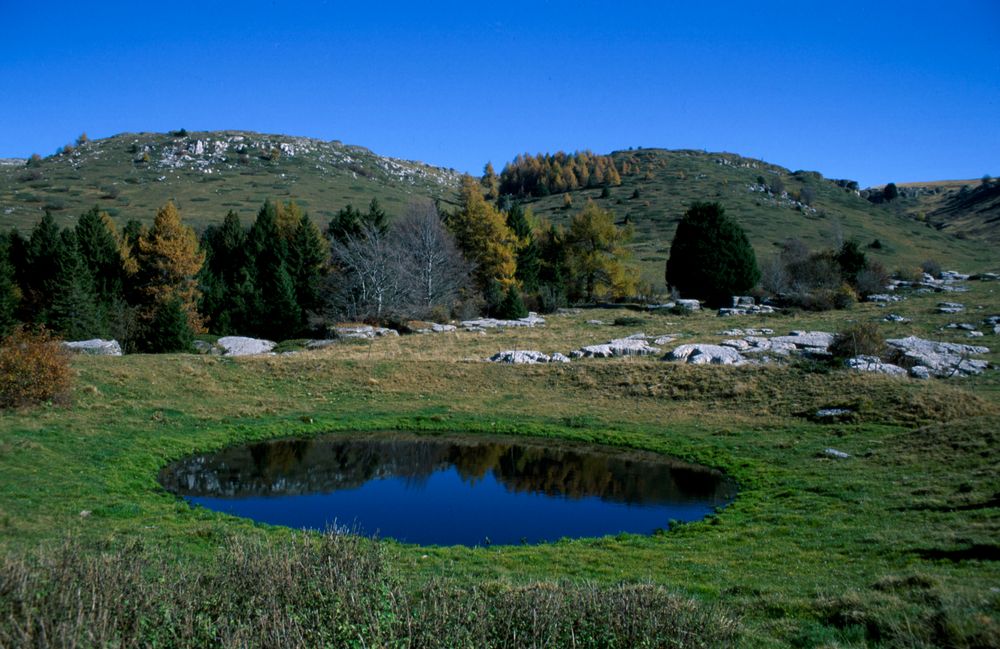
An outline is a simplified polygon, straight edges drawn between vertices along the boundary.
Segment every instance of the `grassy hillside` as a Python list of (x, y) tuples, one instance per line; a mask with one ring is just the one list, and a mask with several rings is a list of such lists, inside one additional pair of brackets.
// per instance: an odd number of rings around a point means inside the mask
[[(896, 207), (874, 205), (853, 191), (815, 172), (796, 172), (768, 163), (731, 154), (684, 150), (644, 149), (612, 153), (619, 165), (627, 160), (634, 173), (622, 174), (622, 186), (610, 188), (608, 197), (601, 199), (602, 189), (588, 189), (571, 192), (573, 206), (564, 210), (562, 194), (529, 200), (535, 214), (563, 224), (589, 199), (614, 212), (620, 221), (628, 220), (635, 228), (636, 236), (632, 248), (646, 279), (662, 286), (664, 266), (677, 222), (693, 200), (719, 201), (744, 228), (760, 259), (775, 253), (777, 245), (789, 237), (799, 237), (812, 248), (832, 248), (845, 239), (856, 238), (864, 247), (878, 240), (882, 248), (864, 248), (867, 254), (881, 261), (890, 270), (914, 267), (931, 257), (945, 264), (971, 269), (993, 268), (1000, 264), (1000, 255), (973, 241), (963, 240), (918, 221)], [(787, 195), (781, 198), (763, 190), (777, 179), (781, 180)], [(808, 206), (795, 199), (804, 189), (813, 196)]]
[(322, 224), (348, 203), (362, 208), (375, 196), (392, 213), (398, 213), (413, 196), (451, 197), (459, 175), (450, 170), (379, 156), (364, 148), (306, 138), (235, 131), (178, 134), (130, 133), (88, 142), (66, 153), (50, 156), (31, 164), (0, 165), (0, 228), (16, 227), (27, 231), (48, 208), (63, 224), (71, 224), (80, 213), (98, 204), (122, 224), (129, 219), (151, 222), (158, 207), (173, 199), (187, 222), (197, 227), (221, 220), (230, 208), (247, 218), (255, 214), (265, 199), (295, 200)]
[(926, 223), (948, 235), (962, 239), (977, 239), (994, 244), (1000, 242), (1000, 182), (993, 180), (985, 182), (978, 180), (943, 181), (920, 183), (899, 183), (900, 197), (894, 202), (893, 209), (906, 214), (917, 221)]

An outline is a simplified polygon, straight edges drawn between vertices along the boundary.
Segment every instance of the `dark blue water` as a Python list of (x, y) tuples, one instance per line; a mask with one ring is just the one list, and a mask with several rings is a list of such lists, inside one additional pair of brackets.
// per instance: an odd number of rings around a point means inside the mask
[(275, 525), (323, 530), (333, 527), (424, 545), (474, 545), (535, 543), (565, 538), (594, 537), (625, 532), (646, 534), (668, 527), (670, 521), (697, 521), (732, 499), (735, 489), (719, 473), (650, 453), (581, 445), (547, 444), (522, 440), (474, 437), (446, 438), (387, 434), (361, 437), (338, 435), (308, 440), (285, 440), (229, 449), (218, 453), (190, 458), (165, 469), (160, 478), (167, 488), (199, 506)]

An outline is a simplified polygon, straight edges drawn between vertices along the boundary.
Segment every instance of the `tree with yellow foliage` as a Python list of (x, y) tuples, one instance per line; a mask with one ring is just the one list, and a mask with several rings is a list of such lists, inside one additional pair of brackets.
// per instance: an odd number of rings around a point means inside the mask
[(194, 332), (201, 331), (202, 322), (197, 310), (197, 303), (200, 296), (196, 278), (205, 260), (205, 253), (199, 249), (198, 240), (193, 229), (182, 224), (179, 212), (171, 200), (157, 212), (152, 228), (139, 239), (136, 251), (137, 278), (143, 309), (142, 316), (151, 323), (160, 309), (169, 307), (176, 309), (178, 305), (186, 315), (188, 324)]
[(583, 210), (573, 216), (565, 237), (567, 259), (571, 274), (571, 297), (582, 298), (591, 301), (596, 298), (621, 299), (635, 294), (638, 281), (638, 273), (635, 267), (627, 262), (631, 255), (625, 247), (633, 235), (631, 226), (620, 228), (615, 225), (613, 212), (600, 208), (590, 199)]
[(505, 289), (515, 282), (517, 237), (507, 225), (505, 216), (484, 198), (480, 184), (470, 176), (464, 176), (460, 193), (461, 208), (449, 218), (449, 225), (455, 235), (457, 244), (465, 257), (475, 265), (474, 275), (478, 288), (484, 292), (495, 279)]

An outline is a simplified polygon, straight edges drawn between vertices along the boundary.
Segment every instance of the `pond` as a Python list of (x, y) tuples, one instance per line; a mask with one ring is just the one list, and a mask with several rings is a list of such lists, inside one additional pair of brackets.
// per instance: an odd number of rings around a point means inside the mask
[(696, 521), (732, 501), (736, 485), (717, 471), (650, 452), (548, 440), (471, 436), (447, 436), (382, 433), (361, 435), (333, 434), (320, 437), (260, 442), (187, 458), (164, 468), (159, 478), (164, 487), (193, 504), (270, 524), (321, 530), (334, 527), (420, 545), (474, 545), (536, 543), (567, 538), (596, 537), (623, 532), (645, 534), (667, 529), (671, 521)]

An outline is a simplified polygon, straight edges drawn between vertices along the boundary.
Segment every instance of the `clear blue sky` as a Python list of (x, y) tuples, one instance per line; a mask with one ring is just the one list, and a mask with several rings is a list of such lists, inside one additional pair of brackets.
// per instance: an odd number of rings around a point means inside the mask
[(0, 158), (48, 154), (85, 131), (92, 139), (127, 131), (242, 129), (343, 140), (385, 154), (478, 173), (488, 159), (498, 168), (518, 153), (590, 148), (598, 153), (635, 146), (729, 151), (868, 184), (1000, 175), (1000, 2), (766, 2), (413, 2), (171, 2), (27, 2), (0, 0)]

